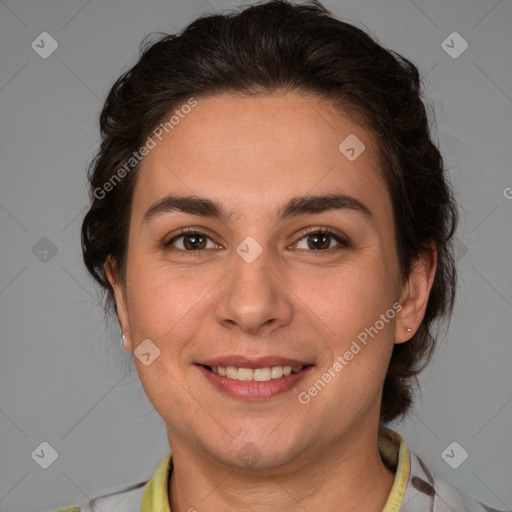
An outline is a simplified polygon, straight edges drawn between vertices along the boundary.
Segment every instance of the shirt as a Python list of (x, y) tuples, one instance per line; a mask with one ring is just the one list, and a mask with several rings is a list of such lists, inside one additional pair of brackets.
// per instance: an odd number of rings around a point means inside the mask
[[(421, 459), (415, 454), (410, 452), (399, 434), (385, 426), (379, 426), (378, 449), (384, 463), (395, 475), (391, 490), (382, 512), (501, 512), (477, 502), (447, 481), (440, 478), (434, 478)], [(171, 512), (169, 504), (168, 485), (173, 466), (172, 449), (162, 460), (149, 481), (143, 482), (117, 493), (99, 497), (91, 501), (85, 506), (62, 509), (56, 512)]]

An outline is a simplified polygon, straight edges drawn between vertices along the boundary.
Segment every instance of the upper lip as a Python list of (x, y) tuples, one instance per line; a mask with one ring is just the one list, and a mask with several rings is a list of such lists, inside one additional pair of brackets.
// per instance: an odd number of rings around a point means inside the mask
[(241, 368), (252, 368), (250, 369), (278, 366), (286, 366), (297, 367), (313, 364), (306, 361), (276, 356), (270, 356), (254, 358), (238, 355), (230, 355), (202, 361), (196, 364), (205, 366), (218, 367), (224, 367), (231, 366)]

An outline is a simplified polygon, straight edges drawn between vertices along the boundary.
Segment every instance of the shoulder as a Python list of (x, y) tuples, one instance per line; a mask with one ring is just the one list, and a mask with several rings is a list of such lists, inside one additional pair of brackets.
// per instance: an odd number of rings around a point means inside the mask
[(411, 462), (409, 479), (400, 509), (400, 512), (415, 512), (419, 511), (432, 512), (505, 512), (485, 506), (472, 497), (465, 491), (457, 487), (447, 479), (437, 476), (435, 478), (418, 455), (410, 452), (410, 462)]
[(140, 512), (143, 494), (147, 482), (143, 482), (122, 491), (98, 497), (92, 500), (86, 505), (58, 510), (57, 512)]

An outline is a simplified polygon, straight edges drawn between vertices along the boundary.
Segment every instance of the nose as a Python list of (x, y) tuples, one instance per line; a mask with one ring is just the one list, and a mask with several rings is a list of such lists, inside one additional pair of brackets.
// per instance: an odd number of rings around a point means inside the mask
[(239, 329), (248, 334), (266, 334), (291, 322), (293, 314), (293, 293), (286, 285), (286, 274), (283, 270), (279, 271), (278, 262), (269, 254), (264, 249), (257, 259), (250, 263), (236, 253), (233, 256), (233, 265), (231, 270), (223, 281), (223, 291), (216, 306), (216, 319), (220, 324), (231, 329)]

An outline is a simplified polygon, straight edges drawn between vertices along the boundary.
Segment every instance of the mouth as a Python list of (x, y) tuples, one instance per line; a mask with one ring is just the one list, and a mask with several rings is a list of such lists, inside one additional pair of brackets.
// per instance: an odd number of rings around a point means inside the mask
[(195, 365), (207, 380), (217, 390), (234, 398), (252, 401), (258, 401), (270, 399), (286, 392), (297, 386), (314, 368), (313, 363), (300, 366), (272, 366), (252, 368), (229, 366), (217, 366), (201, 364)]

